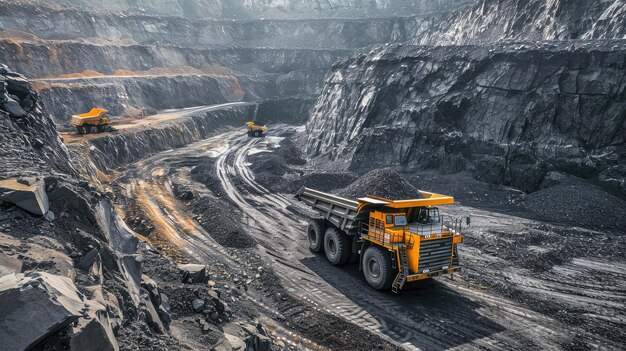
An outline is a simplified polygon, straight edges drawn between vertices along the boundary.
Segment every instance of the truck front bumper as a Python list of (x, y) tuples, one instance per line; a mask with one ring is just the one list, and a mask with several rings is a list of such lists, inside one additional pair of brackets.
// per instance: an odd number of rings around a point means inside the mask
[(441, 275), (450, 274), (457, 272), (461, 270), (461, 266), (453, 266), (453, 267), (432, 272), (415, 274), (407, 276), (407, 281), (409, 282), (426, 279), (429, 278)]

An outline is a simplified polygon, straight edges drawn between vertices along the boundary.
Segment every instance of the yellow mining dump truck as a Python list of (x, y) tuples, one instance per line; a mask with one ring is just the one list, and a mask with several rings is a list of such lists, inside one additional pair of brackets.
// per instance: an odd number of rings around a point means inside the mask
[(248, 126), (248, 130), (247, 135), (250, 137), (259, 137), (263, 135), (263, 133), (267, 131), (267, 127), (266, 126), (258, 125), (251, 121), (250, 121), (245, 124)]
[[(464, 241), (461, 232), (462, 220), (458, 219), (445, 222), (436, 206), (454, 203), (453, 197), (421, 191), (424, 198), (411, 200), (391, 200), (368, 195), (355, 201), (304, 187), (295, 195), (297, 199), (309, 205), (324, 217), (310, 222), (307, 229), (307, 236), (310, 249), (315, 253), (324, 252), (329, 262), (334, 265), (344, 264), (359, 257), (360, 268), (370, 286), (379, 290), (392, 289), (396, 294), (408, 282), (420, 280), (444, 274), (451, 274), (461, 269), (456, 246)], [(465, 221), (468, 226), (470, 221), (468, 216)]]
[(79, 134), (93, 133), (108, 132), (113, 131), (108, 118), (102, 117), (109, 111), (104, 109), (94, 107), (89, 112), (81, 114), (73, 115), (71, 118), (71, 124), (75, 126)]

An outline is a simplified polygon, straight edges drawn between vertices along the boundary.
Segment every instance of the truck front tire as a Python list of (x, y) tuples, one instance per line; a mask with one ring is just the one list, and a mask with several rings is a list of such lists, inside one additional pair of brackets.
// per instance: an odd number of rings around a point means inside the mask
[(362, 269), (367, 282), (373, 288), (377, 290), (385, 290), (390, 288), (397, 272), (392, 268), (391, 256), (388, 251), (374, 245), (368, 247), (363, 254)]
[(351, 242), (349, 237), (334, 227), (331, 227), (326, 230), (324, 238), (324, 251), (329, 262), (334, 265), (341, 265), (347, 263), (351, 257)]
[(324, 234), (326, 230), (326, 223), (324, 219), (316, 219), (309, 222), (307, 229), (307, 237), (309, 245), (310, 250), (315, 253), (323, 252), (324, 248)]

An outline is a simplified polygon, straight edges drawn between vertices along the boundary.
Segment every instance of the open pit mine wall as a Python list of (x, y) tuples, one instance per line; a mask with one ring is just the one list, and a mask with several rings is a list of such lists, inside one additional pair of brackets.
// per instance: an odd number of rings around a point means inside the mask
[(184, 75), (180, 76), (158, 76), (137, 78), (131, 77), (119, 77), (92, 79), (68, 79), (39, 82), (35, 84), (40, 95), (42, 103), (54, 117), (58, 125), (67, 125), (69, 121), (69, 116), (90, 110), (93, 106), (105, 106), (112, 116), (138, 117), (145, 115), (155, 114), (159, 110), (222, 103), (242, 100), (245, 94), (236, 77), (226, 76), (215, 76)]
[[(52, 78), (35, 80), (34, 85), (41, 97), (41, 101), (58, 125), (67, 127), (68, 116), (89, 110), (94, 106), (106, 107), (113, 116), (137, 116), (162, 109), (179, 108), (234, 101), (257, 101), (269, 99), (286, 102), (290, 96), (319, 94), (326, 74), (334, 62), (346, 58), (352, 51), (346, 50), (299, 49), (253, 49), (243, 48), (221, 49), (205, 49), (171, 46), (115, 45), (105, 46), (73, 42), (39, 43), (24, 42), (16, 43), (9, 40), (0, 40), (0, 61), (4, 60), (29, 77), (47, 77), (69, 72), (95, 71), (109, 76), (121, 68), (127, 76), (118, 76), (63, 79)], [(199, 70), (199, 74), (176, 74), (167, 68), (184, 66)], [(236, 72), (237, 68), (253, 70), (252, 74)], [(166, 67), (158, 72), (145, 72), (152, 68)], [(297, 103), (302, 99), (292, 99), (290, 103)]]
[(162, 15), (186, 17), (190, 18), (225, 17), (241, 18), (246, 17), (307, 16), (321, 17), (383, 15), (402, 15), (409, 11), (413, 13), (419, 13), (445, 10), (452, 7), (456, 7), (475, 1), (461, 0), (380, 0), (376, 1), (346, 0), (320, 1), (298, 0), (269, 1), (265, 0), (197, 0), (193, 1), (179, 0), (159, 0), (117, 0), (101, 1), (79, 0), (41, 0), (47, 3), (56, 4), (61, 3), (82, 6), (89, 6), (100, 9), (133, 12), (141, 12)]
[(600, 1), (578, 0), (481, 0), (470, 6), (465, 6), (448, 13), (443, 14), (425, 30), (412, 33), (411, 43), (421, 45), (451, 45), (488, 43), (503, 39), (512, 40), (550, 40), (626, 38), (626, 0), (606, 0)]
[[(252, 103), (242, 103), (235, 106), (224, 107), (216, 109), (196, 112), (186, 117), (146, 128), (138, 128), (108, 135), (88, 141), (89, 158), (100, 171), (107, 172), (115, 168), (144, 158), (159, 152), (182, 147), (207, 138), (212, 135), (219, 129), (230, 127), (241, 127), (243, 135), (245, 131), (245, 122), (255, 119), (257, 105)], [(72, 145), (71, 150), (76, 153), (81, 154), (87, 146), (81, 144)]]
[(0, 4), (0, 30), (17, 30), (32, 34), (43, 39), (68, 40), (82, 38), (94, 38), (131, 43), (169, 43), (174, 45), (195, 46), (233, 46), (287, 48), (357, 48), (380, 43), (404, 41), (408, 39), (406, 34), (417, 31), (434, 16), (365, 18), (353, 19), (349, 18), (307, 19), (251, 19), (247, 20), (215, 19), (189, 19), (181, 17), (164, 17), (149, 15), (126, 15), (118, 13), (94, 13), (88, 10), (63, 7), (46, 8), (40, 5), (4, 3)]
[(445, 172), (472, 171), (478, 178), (495, 183), (508, 184), (527, 191), (535, 191), (548, 171), (558, 171), (594, 180), (624, 195), (626, 144), (626, 40), (615, 41), (567, 43), (440, 47), (392, 46), (337, 64), (328, 79), (307, 126), (308, 138), (307, 151), (310, 156), (346, 161), (350, 169), (361, 170), (390, 166), (406, 171), (439, 169)]

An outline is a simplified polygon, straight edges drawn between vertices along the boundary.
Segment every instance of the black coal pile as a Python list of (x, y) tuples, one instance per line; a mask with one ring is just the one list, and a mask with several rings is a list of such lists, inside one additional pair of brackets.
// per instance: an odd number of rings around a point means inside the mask
[(282, 139), (278, 146), (267, 152), (262, 152), (250, 155), (248, 159), (251, 164), (250, 167), (255, 175), (255, 180), (264, 186), (278, 192), (286, 191), (283, 186), (285, 182), (285, 178), (292, 178), (298, 174), (292, 167), (306, 164), (306, 162), (302, 157), (301, 151), (293, 141), (288, 139)]
[(373, 170), (362, 176), (342, 191), (339, 195), (349, 198), (357, 198), (369, 195), (395, 200), (423, 198), (420, 192), (398, 173), (392, 170), (386, 169)]
[(522, 203), (523, 207), (539, 214), (546, 219), (565, 222), (580, 226), (604, 230), (608, 229), (622, 231), (626, 228), (626, 201), (610, 194), (598, 187), (588, 183), (581, 179), (561, 174), (550, 174), (550, 179), (557, 184), (529, 194)]

